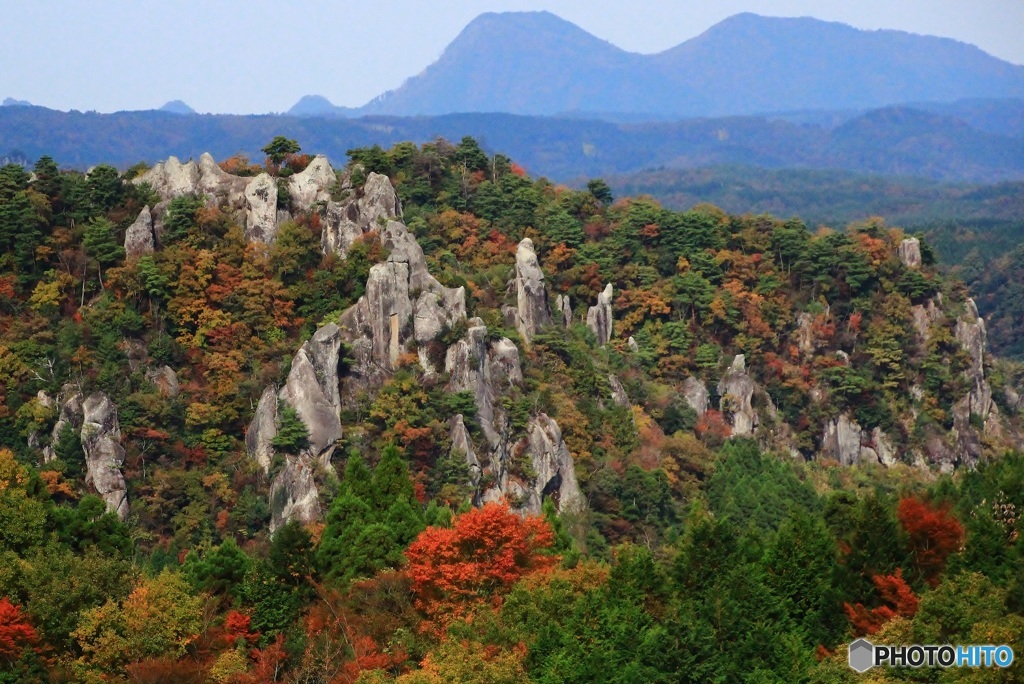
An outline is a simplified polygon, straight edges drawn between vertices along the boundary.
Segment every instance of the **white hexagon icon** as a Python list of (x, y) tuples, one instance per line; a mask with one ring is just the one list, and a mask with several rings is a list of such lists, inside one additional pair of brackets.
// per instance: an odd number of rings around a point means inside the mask
[(849, 645), (848, 662), (850, 667), (858, 673), (863, 673), (873, 667), (873, 657), (874, 645), (862, 637)]

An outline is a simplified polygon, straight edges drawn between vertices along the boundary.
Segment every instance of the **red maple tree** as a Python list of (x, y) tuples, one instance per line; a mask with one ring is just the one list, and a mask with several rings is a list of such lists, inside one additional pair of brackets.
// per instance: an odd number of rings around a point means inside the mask
[(550, 569), (559, 560), (556, 556), (545, 553), (552, 546), (553, 534), (547, 522), (538, 517), (521, 517), (512, 512), (506, 504), (491, 503), (456, 517), (451, 528), (432, 527), (423, 531), (407, 550), (408, 570), (417, 607), (432, 618), (446, 619), (466, 614), (473, 607), (509, 588), (521, 578), (535, 572)]
[(22, 612), (20, 607), (10, 602), (8, 598), (0, 598), (0, 662), (9, 662), (17, 660), (25, 647), (31, 647), (37, 642), (37, 635), (27, 618)]
[(897, 513), (901, 525), (908, 535), (912, 554), (918, 570), (923, 578), (932, 586), (936, 586), (949, 556), (960, 549), (964, 534), (964, 528), (957, 519), (950, 514), (948, 505), (933, 506), (912, 497), (905, 497), (900, 502)]
[(844, 602), (844, 609), (857, 636), (870, 635), (875, 633), (887, 622), (897, 616), (912, 617), (918, 610), (918, 598), (902, 577), (902, 570), (898, 568), (893, 575), (876, 575), (871, 578), (886, 605), (870, 609), (859, 603), (852, 605)]

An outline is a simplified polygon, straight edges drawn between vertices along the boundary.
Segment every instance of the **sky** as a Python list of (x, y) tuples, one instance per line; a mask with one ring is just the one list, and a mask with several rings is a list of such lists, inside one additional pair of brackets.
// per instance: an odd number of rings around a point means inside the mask
[(357, 106), (398, 85), (430, 64), (472, 19), (483, 12), (547, 10), (624, 49), (644, 53), (659, 52), (694, 37), (728, 16), (747, 11), (769, 16), (810, 16), (866, 29), (892, 29), (955, 38), (1015, 64), (1024, 64), (1024, 1), (1020, 0), (559, 0), (359, 0), (29, 0), (0, 0), (0, 95), (56, 109), (104, 112), (154, 108), (178, 98), (202, 113), (266, 113), (286, 111), (305, 94), (321, 94), (337, 105)]

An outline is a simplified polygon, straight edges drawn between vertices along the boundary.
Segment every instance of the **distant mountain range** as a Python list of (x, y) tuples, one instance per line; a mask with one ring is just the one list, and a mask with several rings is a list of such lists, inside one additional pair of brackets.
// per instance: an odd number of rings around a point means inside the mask
[[(987, 182), (1024, 179), (1024, 100), (987, 100), (928, 106), (895, 106), (858, 113), (808, 113), (775, 117), (725, 117), (635, 124), (553, 117), (529, 117), (506, 114), (465, 114), (430, 117), (364, 117), (356, 119), (305, 118), (290, 116), (182, 115), (160, 111), (100, 113), (61, 112), (38, 107), (0, 107), (0, 153), (18, 151), (9, 157), (34, 159), (46, 153), (62, 164), (83, 168), (103, 161), (125, 167), (139, 161), (154, 162), (172, 155), (197, 158), (205, 150), (220, 159), (240, 152), (260, 161), (262, 147), (277, 134), (297, 139), (305, 150), (326, 154), (336, 163), (344, 163), (347, 149), (376, 144), (388, 146), (400, 141), (428, 142), (439, 137), (457, 141), (467, 134), (478, 139), (487, 151), (507, 154), (531, 171), (563, 182), (662, 167), (683, 169), (719, 165), (741, 165), (773, 168), (838, 169), (870, 174), (920, 176), (938, 180)], [(827, 120), (828, 125), (807, 120)]]
[(432, 65), (397, 88), (358, 108), (336, 107), (319, 95), (306, 96), (288, 112), (296, 116), (435, 115), (460, 112), (498, 112), (528, 115), (582, 114), (620, 120), (625, 115), (650, 118), (741, 115), (798, 110), (870, 109), (906, 102), (947, 102), (969, 98), (1024, 98), (1024, 67), (1004, 62), (971, 45), (949, 39), (889, 30), (868, 31), (811, 18), (775, 18), (746, 13), (728, 18), (694, 38), (661, 53), (646, 55), (627, 52), (548, 12), (485, 13), (471, 22)]

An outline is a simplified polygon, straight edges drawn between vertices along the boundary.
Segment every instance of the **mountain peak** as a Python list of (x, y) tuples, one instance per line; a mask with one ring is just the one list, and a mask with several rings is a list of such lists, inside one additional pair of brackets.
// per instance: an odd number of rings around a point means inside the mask
[(158, 111), (184, 115), (191, 115), (196, 114), (196, 111), (183, 101), (179, 99), (175, 99), (164, 104)]

